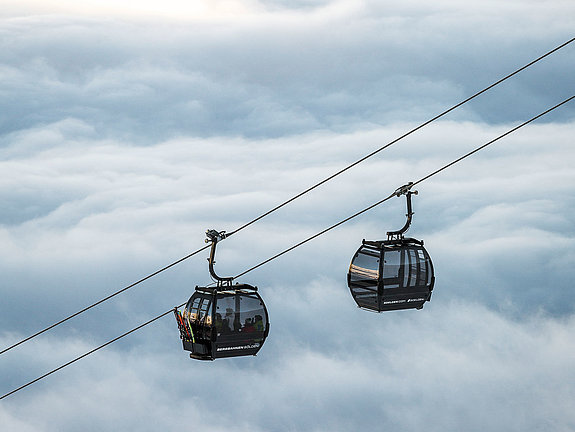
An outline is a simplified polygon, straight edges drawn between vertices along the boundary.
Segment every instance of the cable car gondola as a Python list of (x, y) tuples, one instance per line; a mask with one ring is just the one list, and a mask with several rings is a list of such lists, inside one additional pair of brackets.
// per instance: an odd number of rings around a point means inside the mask
[(190, 351), (190, 357), (199, 360), (212, 360), (219, 358), (256, 355), (263, 345), (269, 333), (269, 322), (267, 310), (263, 300), (257, 292), (257, 287), (247, 284), (232, 284), (233, 277), (223, 278), (216, 275), (213, 266), (215, 262), (215, 251), (217, 242), (225, 237), (225, 232), (218, 232), (214, 230), (208, 230), (206, 242), (212, 241), (210, 256), (208, 260), (210, 273), (217, 282), (217, 287), (202, 287), (196, 286), (195, 291), (187, 303), (182, 314), (176, 307), (174, 313), (177, 321), (184, 350)]
[(421, 310), (425, 302), (430, 300), (435, 280), (433, 265), (430, 257), (423, 245), (423, 241), (412, 238), (405, 238), (403, 234), (409, 229), (413, 213), (411, 206), (411, 195), (418, 193), (409, 191), (413, 183), (409, 183), (395, 191), (396, 196), (406, 195), (407, 201), (407, 220), (403, 228), (397, 231), (387, 232), (387, 240), (371, 241), (364, 240), (352, 259), (347, 276), (348, 286), (355, 301), (359, 307), (378, 312), (416, 308)]

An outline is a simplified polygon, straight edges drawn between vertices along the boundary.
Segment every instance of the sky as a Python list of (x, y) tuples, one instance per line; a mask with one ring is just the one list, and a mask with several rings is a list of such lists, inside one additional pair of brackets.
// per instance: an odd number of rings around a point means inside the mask
[[(0, 0), (0, 296), (0, 350), (204, 246), (205, 229), (233, 230), (574, 37), (575, 3), (565, 0), (496, 2), (331, 0), (92, 1)], [(423, 240), (435, 266), (436, 283), (432, 299), (423, 309), (375, 314), (357, 308), (345, 283), (350, 260), (363, 239), (379, 239), (405, 223), (405, 199), (393, 199), (238, 279), (258, 287), (270, 313), (271, 333), (257, 357), (194, 362), (183, 349), (171, 314), (46, 378), (0, 401), (1, 429), (20, 432), (129, 430), (346, 431), (364, 428), (409, 431), (572, 431), (575, 427), (575, 291), (571, 288), (575, 275), (575, 105), (573, 101), (418, 185), (410, 236)], [(387, 196), (400, 186), (419, 179), (575, 94), (575, 47), (575, 42), (218, 245), (217, 271), (221, 276), (236, 275)], [(185, 302), (196, 286), (210, 283), (206, 250), (101, 305), (0, 356), (0, 396)]]

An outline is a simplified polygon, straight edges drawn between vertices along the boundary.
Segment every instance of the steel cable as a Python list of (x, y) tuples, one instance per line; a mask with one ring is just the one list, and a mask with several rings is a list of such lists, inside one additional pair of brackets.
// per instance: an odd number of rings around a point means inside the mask
[[(390, 142), (356, 161), (296, 195), (257, 217), (246, 223), (235, 230), (227, 234), (228, 237), (244, 229), (290, 203), (345, 172), (393, 145), (403, 139), (470, 101), (550, 55), (573, 42), (575, 38), (572, 38), (504, 77), (448, 109), (430, 119)], [(208, 245), (191, 253), (137, 281), (80, 310), (41, 330), (0, 351), (0, 355), (52, 329), (89, 310), (132, 288), (149, 279), (207, 249), (210, 245)]]
[[(410, 188), (425, 181), (452, 166), (467, 158), (492, 144), (565, 104), (574, 99), (574, 95), (526, 121), (518, 125), (501, 135), (481, 146), (412, 183)], [(244, 275), (266, 264), (337, 227), (374, 208), (397, 195), (395, 191), (392, 194), (362, 210), (350, 216), (314, 235), (275, 255), (250, 268), (234, 277), (234, 279)], [(128, 335), (152, 323), (173, 311), (173, 308), (154, 318), (90, 351), (59, 367), (1, 396), (1, 400), (58, 371)], [(186, 303), (183, 303), (176, 308), (182, 307)]]

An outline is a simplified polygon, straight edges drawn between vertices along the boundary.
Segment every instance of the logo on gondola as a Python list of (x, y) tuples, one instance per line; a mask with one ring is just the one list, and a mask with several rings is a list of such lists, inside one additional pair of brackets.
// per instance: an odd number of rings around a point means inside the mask
[(405, 300), (393, 300), (391, 301), (384, 301), (384, 304), (393, 304), (404, 303), (407, 301)]
[(260, 347), (260, 343), (254, 343), (254, 344), (238, 346), (226, 347), (219, 347), (218, 346), (217, 351), (229, 351), (233, 350), (252, 349), (258, 348)]
[(389, 304), (397, 304), (401, 303), (412, 302), (424, 301), (427, 299), (423, 298), (417, 298), (413, 299), (409, 299), (405, 300), (405, 299), (398, 300), (384, 301), (383, 305), (384, 304), (386, 305)]

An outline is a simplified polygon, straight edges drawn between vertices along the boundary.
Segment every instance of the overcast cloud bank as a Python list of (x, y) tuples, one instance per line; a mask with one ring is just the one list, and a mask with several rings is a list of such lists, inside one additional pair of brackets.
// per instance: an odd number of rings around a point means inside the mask
[[(178, 357), (142, 347), (119, 355), (109, 349), (65, 371), (67, 378), (53, 376), (41, 387), (53, 389), (48, 399), (43, 392), (29, 390), (27, 395), (7, 400), (0, 411), (5, 425), (36, 431), (58, 430), (61, 424), (73, 424), (91, 431), (134, 427), (147, 432), (161, 427), (186, 428), (191, 424), (213, 430), (285, 430), (344, 431), (357, 428), (399, 428), (410, 431), (464, 429), (474, 431), (489, 429), (513, 431), (547, 429), (566, 431), (574, 426), (572, 383), (574, 378), (572, 364), (575, 346), (570, 335), (575, 330), (573, 320), (532, 319), (523, 324), (504, 319), (480, 306), (448, 301), (441, 304), (433, 304), (426, 313), (387, 317), (370, 314), (369, 319), (359, 310), (341, 316), (337, 323), (322, 320), (342, 337), (330, 339), (333, 344), (327, 354), (319, 348), (326, 342), (305, 337), (295, 341), (288, 336), (289, 331), (276, 330), (258, 358), (191, 364), (183, 352)], [(69, 341), (45, 346), (49, 353), (53, 347), (68, 350)], [(363, 323), (361, 333), (353, 326), (359, 321)]]
[[(206, 228), (231, 231), (572, 37), (574, 6), (569, 2), (418, 2), (280, 1), (218, 2), (142, 1), (136, 8), (109, 2), (25, 1), (7, 1), (0, 13), (0, 245), (1, 296), (0, 339), (1, 349), (203, 246)], [(252, 431), (345, 431), (358, 429), (503, 431), (573, 430), (574, 326), (575, 197), (574, 106), (573, 102), (419, 186), (410, 236), (424, 239), (435, 265), (437, 282), (432, 301), (423, 310), (374, 315), (356, 308), (344, 282), (348, 264), (362, 238), (375, 239), (404, 224), (405, 202), (397, 198), (241, 278), (258, 286), (271, 312), (271, 334), (258, 357), (206, 363), (191, 361), (183, 350), (170, 316), (2, 401), (0, 415), (3, 430), (20, 432), (135, 429), (146, 431), (182, 428)], [(218, 274), (235, 275), (379, 200), (403, 184), (418, 179), (573, 94), (574, 47), (568, 46), (539, 64), (219, 245)], [(1, 356), (1, 395), (187, 300), (196, 284), (209, 284), (206, 252), (34, 340)]]
[[(553, 8), (534, 3), (508, 6), (513, 22), (507, 17), (494, 17), (489, 9), (475, 6), (463, 9), (448, 2), (422, 8), (407, 7), (392, 3), (384, 8), (372, 2), (336, 2), (324, 7), (288, 13), (272, 9), (232, 19), (166, 21), (156, 20), (131, 20), (121, 15), (107, 17), (32, 14), (3, 19), (0, 58), (1, 108), (4, 113), (0, 128), (5, 133), (71, 117), (90, 122), (100, 136), (124, 137), (139, 145), (183, 134), (196, 136), (239, 135), (253, 138), (286, 136), (321, 129), (345, 131), (399, 121), (422, 121), (456, 103), (570, 38), (570, 27), (556, 17), (569, 11), (568, 4), (560, 2)], [(573, 69), (573, 47), (569, 47), (492, 92), (489, 98), (484, 98), (454, 113), (455, 118), (501, 123), (525, 118), (531, 106), (545, 107), (565, 96), (564, 90), (573, 86), (568, 71)], [(564, 119), (574, 111), (568, 106), (559, 116)], [(489, 25), (491, 32), (478, 32)], [(538, 26), (532, 26), (536, 15)]]

